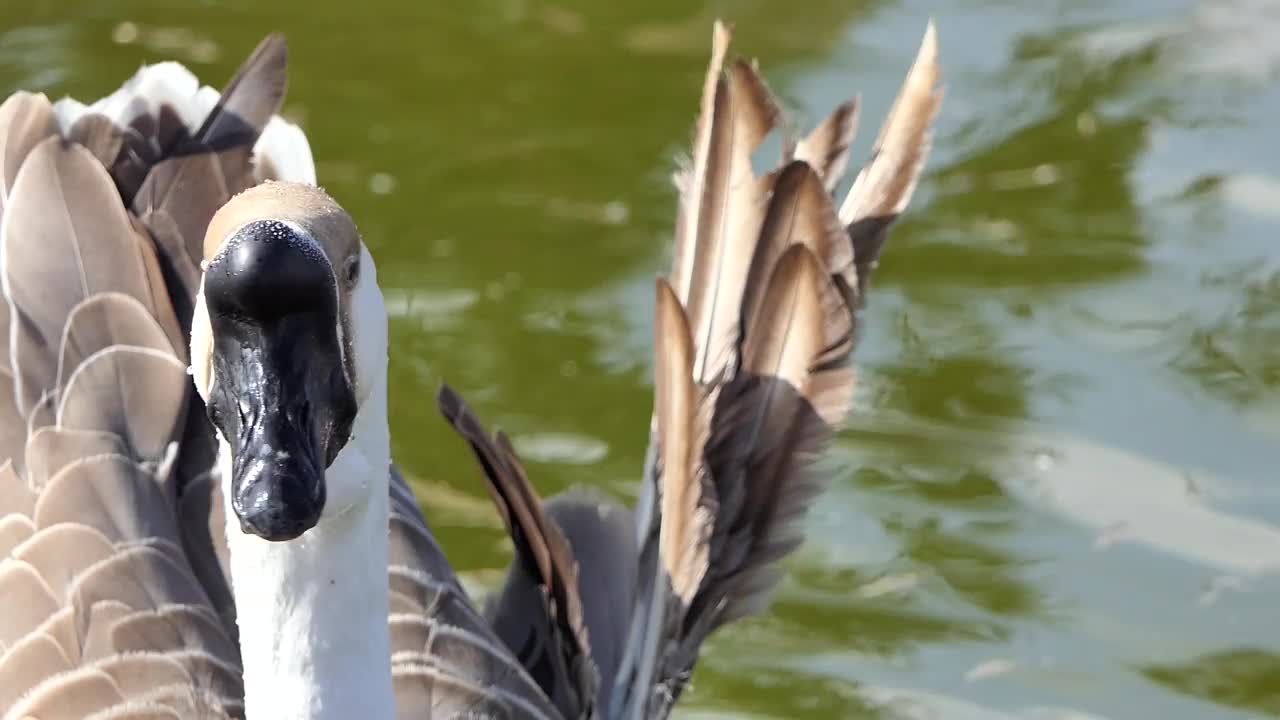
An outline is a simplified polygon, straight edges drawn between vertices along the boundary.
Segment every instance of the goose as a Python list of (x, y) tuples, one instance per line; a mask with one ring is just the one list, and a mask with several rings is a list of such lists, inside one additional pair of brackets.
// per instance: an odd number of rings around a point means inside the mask
[(691, 158), (676, 175), (680, 198), (672, 273), (656, 281), (655, 401), (640, 500), (633, 509), (584, 490), (540, 500), (507, 437), (487, 430), (458, 393), (442, 385), (439, 409), (472, 450), (516, 550), (504, 585), (483, 608), (470, 599), (431, 533), (411, 489), (391, 461), (387, 412), (387, 322), (373, 260), (352, 218), (318, 185), (306, 134), (277, 115), (284, 94), (285, 44), (273, 34), (257, 47), (219, 94), (174, 62), (145, 67), (114, 93), (90, 105), (20, 92), (0, 104), (0, 285), (5, 296), (0, 361), (0, 702), (3, 720), (163, 718), (662, 718), (687, 684), (704, 638), (725, 624), (764, 609), (783, 558), (802, 540), (800, 522), (823, 480), (811, 465), (851, 404), (857, 314), (888, 228), (913, 195), (941, 97), (932, 22), (871, 155), (838, 211), (832, 195), (844, 172), (856, 120), (857, 100), (844, 103), (802, 140), (785, 142), (782, 165), (761, 177), (751, 172), (751, 152), (781, 121), (781, 111), (752, 63), (725, 60), (731, 31), (718, 21)]

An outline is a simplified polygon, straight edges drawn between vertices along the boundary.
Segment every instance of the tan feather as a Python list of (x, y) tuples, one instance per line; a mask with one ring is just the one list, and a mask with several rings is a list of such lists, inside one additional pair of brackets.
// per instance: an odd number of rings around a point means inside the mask
[(37, 497), (25, 480), (15, 472), (11, 459), (5, 459), (0, 465), (0, 512), (21, 514), (30, 517), (34, 517), (34, 510)]
[[(9, 327), (0, 325), (0, 367), (0, 455), (8, 470), (0, 470), (0, 511), (9, 508), (5, 474), (12, 474), (17, 476), (18, 470), (14, 468), (15, 461), (21, 465), (23, 448), (27, 435), (26, 425), (19, 412), (15, 394), (13, 374), (9, 368), (8, 351)], [(8, 317), (8, 309), (4, 302), (0, 300), (0, 315)]]
[(48, 425), (32, 433), (26, 445), (27, 472), (34, 487), (43, 488), (59, 472), (68, 465), (87, 457), (108, 454), (126, 455), (128, 450), (120, 436), (110, 432), (69, 429)]
[(840, 210), (841, 221), (849, 228), (858, 268), (859, 289), (877, 261), (889, 226), (909, 203), (924, 166), (930, 148), (932, 124), (940, 107), (943, 93), (937, 86), (940, 73), (935, 25), (930, 20), (917, 56), (879, 133), (869, 161), (856, 178)]
[(104, 535), (88, 526), (66, 523), (45, 528), (13, 551), (11, 557), (28, 563), (33, 567), (40, 568), (40, 576), (60, 603), (65, 602), (70, 588), (76, 578), (92, 565), (109, 557), (115, 551)]
[(35, 718), (42, 720), (82, 720), (97, 711), (121, 704), (123, 699), (119, 688), (107, 674), (94, 668), (78, 668), (68, 673), (48, 677), (10, 709), (7, 717), (22, 719)]
[[(31, 409), (27, 418), (27, 434), (33, 436), (42, 428), (54, 425), (57, 421), (56, 413), (59, 395), (56, 389), (51, 386), (42, 392), (37, 402)], [(50, 382), (56, 382), (56, 378), (50, 378)], [(51, 364), (55, 372), (57, 366)]]
[(697, 434), (698, 390), (692, 377), (693, 343), (685, 314), (672, 288), (660, 278), (657, 282), (655, 334), (655, 406), (662, 477), (661, 507), (662, 519), (659, 546), (661, 560), (676, 595), (687, 606), (700, 586), (708, 564), (708, 541), (711, 532), (715, 499), (704, 495), (705, 470), (696, 451)]
[(49, 102), (43, 94), (17, 92), (7, 98), (0, 106), (0, 218), (4, 213), (20, 168), (34, 147), (58, 132), (57, 121)]
[(29, 633), (17, 643), (0, 654), (0, 708), (9, 708), (24, 694), (46, 678), (69, 671), (75, 666), (54, 640), (43, 634)]
[(188, 715), (184, 716), (179, 710), (154, 702), (133, 703), (99, 712), (90, 716), (85, 720), (184, 720), (184, 717), (201, 717), (201, 720), (215, 720), (226, 716), (222, 713), (208, 714), (202, 716), (190, 714), (194, 709), (188, 710)]
[(145, 545), (134, 545), (118, 551), (105, 560), (95, 564), (78, 577), (71, 589), (76, 605), (90, 608), (95, 601), (114, 600), (135, 608), (159, 607), (170, 604), (199, 604), (204, 602), (203, 593), (188, 570), (179, 565), (162, 551)]
[[(816, 256), (806, 246), (793, 246), (779, 260), (769, 280), (757, 313), (748, 319), (748, 329), (744, 339), (743, 370), (756, 377), (781, 379), (792, 387), (801, 399), (815, 408), (828, 408), (829, 426), (838, 423), (847, 409), (852, 382), (849, 368), (837, 365), (852, 348), (845, 342), (853, 333), (853, 315), (844, 304)], [(779, 431), (789, 428), (798, 433), (795, 412), (777, 412), (772, 405), (773, 397), (766, 395), (757, 416), (764, 423), (755, 435), (776, 442), (783, 440), (788, 433), (770, 431), (768, 423), (777, 423)], [(846, 381), (832, 386), (814, 383), (824, 373), (830, 373)], [(829, 398), (814, 395), (815, 390), (830, 391), (835, 395)], [(831, 357), (831, 348), (843, 348), (844, 356)]]
[(7, 557), (10, 553), (33, 535), (35, 531), (34, 525), (29, 517), (23, 514), (15, 513), (0, 518), (0, 557)]
[(34, 514), (37, 527), (44, 528), (63, 522), (81, 523), (99, 531), (113, 543), (135, 541), (149, 537), (176, 537), (172, 513), (166, 497), (158, 484), (134, 462), (123, 456), (108, 455), (82, 459), (67, 466), (53, 478), (38, 500)]
[(671, 282), (682, 302), (687, 301), (690, 292), (702, 205), (711, 150), (716, 108), (717, 89), (721, 84), (723, 64), (732, 32), (722, 21), (716, 20), (713, 29), (711, 58), (704, 82), (699, 116), (697, 120), (690, 167), (677, 172), (675, 180), (679, 193)]
[[(16, 327), (10, 341), (21, 343), (28, 334), (43, 347), (57, 347), (66, 319), (76, 305), (93, 293), (108, 291), (124, 293), (144, 301), (150, 299), (141, 241), (122, 207), (112, 181), (100, 164), (84, 149), (55, 137), (39, 143), (19, 171), (0, 231), (4, 289), (12, 312), (19, 309), (28, 322)], [(19, 410), (31, 409), (48, 385), (50, 372), (24, 366), (12, 356)]]
[(116, 655), (95, 664), (95, 667), (110, 676), (122, 693), (122, 697), (139, 696), (159, 688), (192, 684), (192, 679), (182, 665), (172, 658), (156, 653), (145, 652), (125, 655)]
[(227, 635), (226, 626), (208, 611), (199, 605), (175, 605), (152, 610), (141, 610), (133, 613), (112, 626), (111, 645), (120, 652), (169, 651), (208, 649), (219, 657), (235, 657), (238, 652)]
[(832, 192), (842, 179), (846, 169), (851, 145), (856, 134), (860, 99), (856, 97), (841, 104), (795, 147), (794, 158), (808, 163), (818, 174), (828, 192)]
[(65, 390), (71, 374), (94, 354), (115, 345), (144, 348), (172, 354), (175, 350), (170, 344), (166, 334), (147, 307), (135, 297), (116, 292), (102, 292), (83, 300), (72, 309), (66, 321), (60, 341), (58, 381), (58, 389)]
[[(244, 178), (228, 178), (223, 163), (215, 153), (204, 152), (164, 160), (151, 169), (130, 207), (150, 232), (180, 284), (173, 294), (181, 309), (185, 309), (197, 292), (201, 273), (199, 264), (203, 251), (202, 245), (206, 229), (213, 216), (244, 184)], [(248, 148), (231, 148), (225, 154), (238, 154), (247, 166)]]
[(69, 379), (58, 410), (58, 424), (65, 428), (114, 432), (127, 443), (134, 458), (157, 461), (178, 431), (189, 383), (184, 366), (171, 354), (139, 347), (114, 346), (97, 353), (78, 367)]
[(88, 608), (86, 621), (84, 609), (80, 608), (81, 622), (79, 642), (80, 651), (79, 664), (87, 664), (118, 654), (112, 642), (112, 632), (115, 626), (131, 613), (132, 609), (124, 603), (113, 600), (103, 600), (91, 604)]
[(80, 117), (65, 134), (66, 139), (83, 146), (110, 172), (126, 143), (126, 132), (104, 115), (93, 113), (89, 113)]
[(695, 350), (694, 379), (707, 384), (734, 364), (738, 329), (738, 309), (754, 247), (768, 201), (769, 179), (755, 177), (750, 156), (776, 124), (779, 113), (766, 86), (750, 65), (737, 60), (717, 89), (705, 190), (701, 199), (691, 285), (686, 304)]
[(778, 174), (765, 219), (752, 260), (741, 305), (742, 318), (757, 318), (769, 286), (768, 281), (783, 254), (792, 246), (798, 244), (806, 246), (819, 258), (827, 272), (844, 277), (849, 284), (855, 282), (853, 253), (844, 228), (839, 221), (831, 201), (818, 174), (805, 161), (797, 160), (790, 163)]
[(24, 637), (30, 628), (38, 626), (57, 611), (60, 605), (53, 592), (30, 564), (13, 559), (0, 565), (0, 597), (5, 598), (7, 613), (0, 621), (0, 647), (12, 646)]

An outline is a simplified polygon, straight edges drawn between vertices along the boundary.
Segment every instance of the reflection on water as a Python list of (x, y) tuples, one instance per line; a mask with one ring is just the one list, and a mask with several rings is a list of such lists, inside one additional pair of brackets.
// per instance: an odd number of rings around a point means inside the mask
[(931, 170), (884, 258), (867, 315), (858, 412), (835, 450), (836, 480), (810, 521), (811, 540), (793, 561), (772, 613), (711, 642), (683, 709), (685, 717), (1049, 718), (1243, 718), (1280, 715), (1280, 620), (1274, 612), (1280, 565), (1280, 490), (1275, 486), (1280, 418), (1280, 166), (1274, 123), (1280, 115), (1280, 6), (1266, 0), (1141, 0), (1131, 3), (860, 2), (591, 3), (584, 0), (486, 0), (470, 5), (369, 1), (186, 4), (128, 0), (105, 3), (8, 3), (0, 39), (0, 83), (58, 93), (99, 94), (146, 59), (181, 58), (216, 85), (268, 29), (288, 32), (293, 70), (287, 112), (309, 130), (323, 183), (356, 215), (378, 261), (391, 315), (394, 451), (420, 488), (433, 524), (472, 585), (492, 588), (508, 555), (472, 461), (426, 401), (442, 378), (466, 393), (481, 414), (519, 439), (538, 487), (549, 493), (581, 482), (632, 495), (642, 461), (649, 411), (651, 276), (665, 266), (673, 214), (672, 153), (687, 144), (713, 16), (737, 22), (737, 48), (759, 56), (775, 89), (808, 120), (855, 90), (864, 94), (863, 153), (932, 12), (937, 13), (947, 89)]

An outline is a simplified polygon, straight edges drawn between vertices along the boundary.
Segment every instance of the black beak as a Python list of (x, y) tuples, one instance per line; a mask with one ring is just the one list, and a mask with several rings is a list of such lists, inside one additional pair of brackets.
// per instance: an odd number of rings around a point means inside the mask
[(206, 268), (204, 295), (212, 329), (214, 383), (207, 407), (210, 419), (219, 429), (234, 451), (231, 503), (244, 531), (275, 542), (295, 539), (316, 525), (325, 506), (325, 471), (348, 440), (356, 410), (355, 394), (344, 368), (339, 332), (337, 291), (333, 271), (319, 246), (299, 229), (283, 222), (264, 220), (250, 223), (235, 233)]

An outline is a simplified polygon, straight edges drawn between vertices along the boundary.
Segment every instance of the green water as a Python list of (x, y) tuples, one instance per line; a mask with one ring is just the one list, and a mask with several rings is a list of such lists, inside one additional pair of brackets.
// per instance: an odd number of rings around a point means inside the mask
[(672, 155), (687, 143), (715, 14), (738, 23), (737, 49), (759, 57), (774, 88), (806, 119), (857, 91), (864, 97), (861, 158), (933, 12), (938, 20), (947, 92), (929, 172), (886, 253), (866, 317), (857, 412), (833, 452), (834, 482), (809, 521), (810, 541), (793, 560), (772, 612), (710, 642), (682, 710), (685, 717), (1051, 719), (1280, 717), (1280, 477), (1280, 251), (1280, 8), (1267, 0), (1075, 2), (779, 0), (729, 3), (482, 0), (473, 4), (412, 2), (19, 2), (0, 1), (0, 85), (87, 96), (102, 94), (143, 62), (177, 57), (217, 86), (267, 30), (287, 32), (293, 66), (287, 111), (307, 128), (323, 182), (355, 215), (376, 257), (392, 315), (392, 422), (396, 458), (415, 479), (433, 525), (470, 584), (492, 588), (509, 555), (471, 459), (434, 413), (433, 390), (444, 378), (517, 438), (538, 488), (547, 493), (585, 482), (630, 498), (643, 460), (650, 399), (652, 276), (665, 269), (673, 215)]

